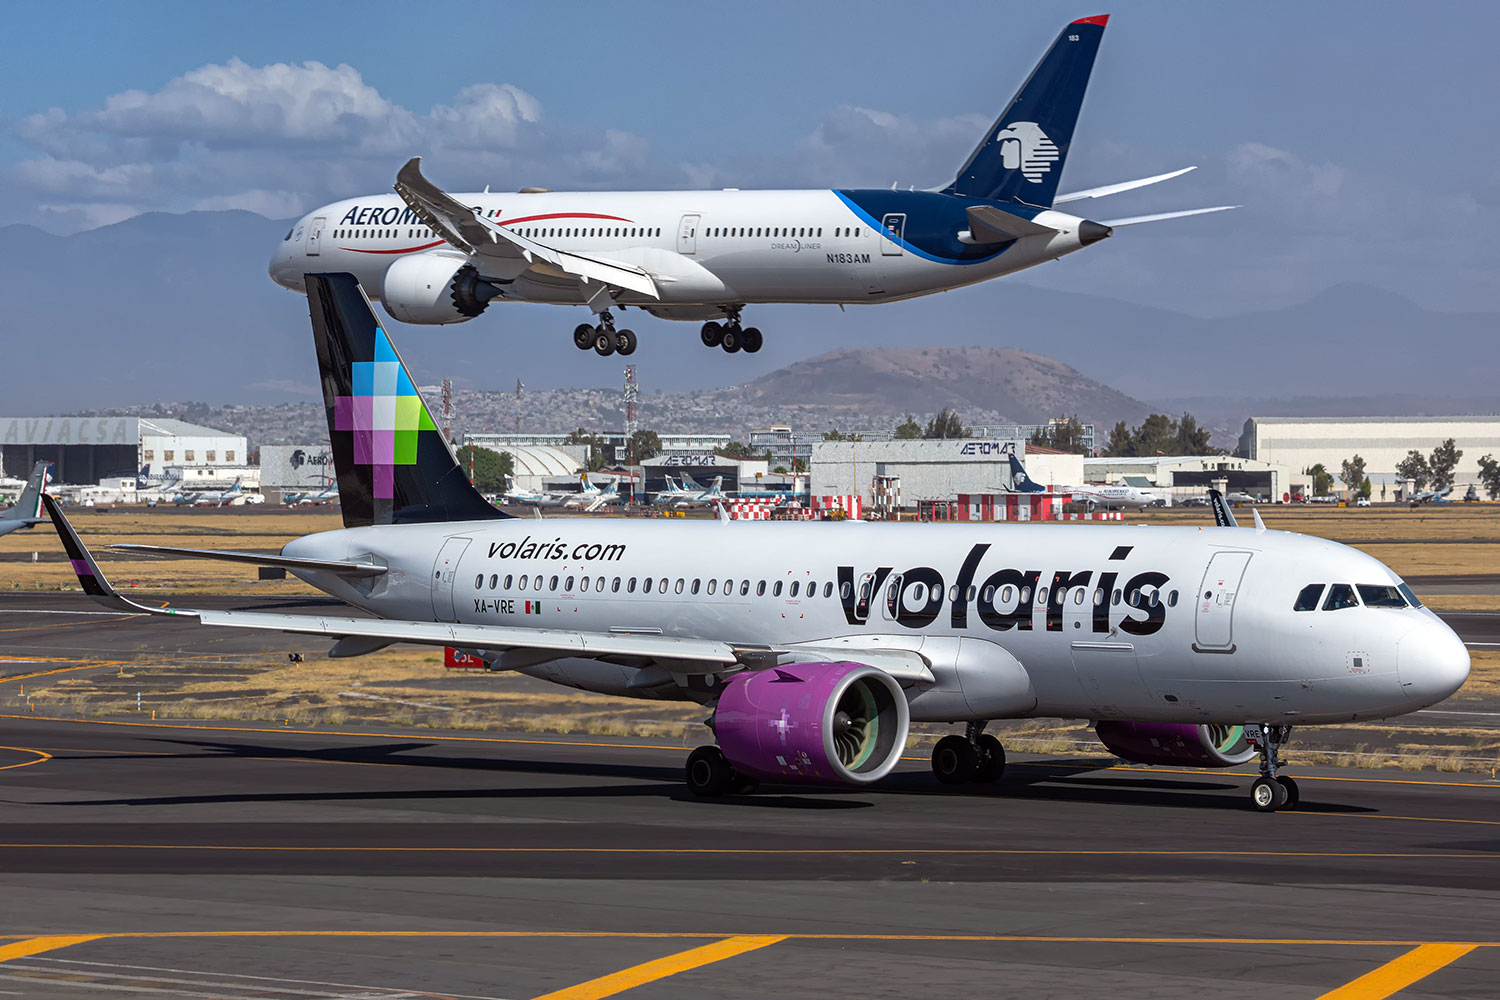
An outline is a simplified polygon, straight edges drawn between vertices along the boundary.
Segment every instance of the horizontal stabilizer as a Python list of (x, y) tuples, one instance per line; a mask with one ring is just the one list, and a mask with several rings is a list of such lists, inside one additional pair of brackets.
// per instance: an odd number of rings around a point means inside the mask
[(1232, 210), (1242, 207), (1238, 205), (1205, 208), (1125, 218), (1105, 221), (1100, 224), (1114, 228), (1161, 221)]
[(295, 570), (322, 571), (352, 577), (382, 576), (387, 570), (385, 566), (368, 562), (324, 560), (247, 552), (197, 549), (123, 543), (110, 546), (112, 550), (137, 552), (149, 555), (170, 556), (236, 562)]
[(1117, 183), (1060, 195), (1054, 199), (1054, 205), (1080, 200), (1104, 197), (1148, 186), (1178, 177), (1197, 169), (1196, 165), (1142, 179)]
[(1056, 234), (1057, 230), (1051, 228), (991, 206), (971, 206), (966, 209), (972, 237), (976, 243), (997, 243), (1008, 242), (1028, 236)]

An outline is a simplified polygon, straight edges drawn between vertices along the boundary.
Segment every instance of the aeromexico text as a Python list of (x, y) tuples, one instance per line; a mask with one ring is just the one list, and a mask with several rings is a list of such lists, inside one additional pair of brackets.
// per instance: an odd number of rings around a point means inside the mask
[[(1066, 602), (1082, 588), (1088, 605), (1075, 608), (1075, 614), (1087, 613), (1092, 633), (1109, 634), (1112, 609), (1124, 615), (1115, 627), (1131, 635), (1146, 636), (1162, 629), (1168, 605), (1159, 592), (1171, 581), (1168, 575), (1157, 571), (1138, 572), (1122, 582), (1123, 573), (1110, 570), (1056, 570), (1046, 579), (1042, 570), (1005, 568), (991, 572), (975, 587), (978, 567), (991, 545), (975, 544), (966, 556), (952, 585), (956, 600), (948, 601), (950, 590), (943, 575), (933, 567), (917, 566), (900, 573), (901, 589), (887, 609), (898, 624), (917, 630), (936, 622), (946, 603), (952, 628), (967, 629), (971, 604), (981, 623), (994, 630), (1032, 631), (1041, 587), (1045, 587), (1045, 631), (1063, 631)], [(536, 541), (527, 536), (519, 542), (490, 543), (487, 554), (493, 559), (615, 561), (625, 556), (625, 544), (579, 543), (571, 545), (560, 538)], [(892, 567), (880, 567), (857, 581), (854, 566), (837, 567), (838, 589), (845, 616), (850, 625), (867, 625), (874, 601), (887, 600), (884, 589), (892, 574)], [(1117, 585), (1122, 599), (1116, 604)]]

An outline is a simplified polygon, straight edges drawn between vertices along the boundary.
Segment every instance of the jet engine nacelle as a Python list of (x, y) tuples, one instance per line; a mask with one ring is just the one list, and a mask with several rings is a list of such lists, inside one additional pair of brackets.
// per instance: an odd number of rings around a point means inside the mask
[(380, 297), (387, 312), (403, 323), (430, 325), (459, 323), (480, 315), (492, 299), (501, 294), (500, 289), (484, 279), (464, 255), (440, 252), (410, 255), (396, 260), (386, 270)]
[(1244, 763), (1256, 756), (1256, 750), (1245, 740), (1244, 726), (1101, 721), (1095, 725), (1096, 736), (1111, 752), (1124, 759), (1145, 764), (1174, 764), (1197, 767), (1229, 767)]
[(893, 768), (906, 744), (909, 726), (908, 704), (900, 686), (889, 674), (868, 665), (851, 662), (806, 662), (735, 675), (726, 684), (715, 711), (714, 727), (719, 747), (736, 770), (758, 778), (788, 782), (824, 784), (865, 784), (881, 778)]

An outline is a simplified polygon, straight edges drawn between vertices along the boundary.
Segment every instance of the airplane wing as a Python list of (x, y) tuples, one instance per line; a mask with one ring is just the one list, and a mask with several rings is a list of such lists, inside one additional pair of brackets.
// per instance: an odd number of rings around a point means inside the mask
[(1161, 221), (1238, 209), (1243, 206), (1233, 205), (1231, 206), (1220, 206), (1124, 218), (1104, 221), (1098, 224), (1112, 228), (1118, 228), (1145, 223)]
[(192, 549), (129, 543), (110, 545), (111, 550), (138, 552), (150, 555), (171, 556), (237, 562), (270, 567), (325, 571), (347, 576), (360, 577), (383, 575), (387, 570), (386, 566), (369, 562), (325, 560), (237, 551)]
[(549, 267), (556, 273), (632, 291), (658, 299), (660, 295), (653, 276), (642, 268), (603, 257), (583, 255), (550, 247), (520, 235), (507, 226), (497, 225), (481, 217), (425, 178), (420, 169), (420, 157), (413, 157), (398, 173), (394, 189), (419, 218), (449, 243), (467, 253), (514, 261), (521, 259), (533, 267)]
[(1080, 200), (1103, 197), (1148, 186), (1178, 177), (1197, 169), (1196, 165), (1146, 178), (1092, 188), (1057, 196), (1053, 201), (1054, 205)]
[[(399, 642), (433, 645), (503, 653), (501, 667), (532, 665), (558, 658), (620, 659), (661, 665), (670, 673), (688, 675), (717, 674), (733, 667), (759, 669), (777, 665), (780, 658), (846, 660), (854, 650), (847, 647), (774, 646), (640, 633), (621, 633), (333, 616), (209, 610), (140, 604), (123, 596), (113, 588), (54, 500), (49, 495), (44, 502), (84, 592), (98, 603), (115, 611), (197, 620), (200, 625), (325, 636), (336, 640), (330, 656), (362, 655)], [(908, 683), (934, 680), (926, 661), (914, 652), (895, 650), (860, 650), (860, 658)]]

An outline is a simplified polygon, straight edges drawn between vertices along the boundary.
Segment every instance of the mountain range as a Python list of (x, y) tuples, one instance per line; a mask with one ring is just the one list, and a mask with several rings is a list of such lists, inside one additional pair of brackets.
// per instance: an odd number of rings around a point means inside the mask
[[(638, 378), (646, 391), (710, 391), (728, 385), (783, 400), (901, 398), (900, 407), (926, 413), (992, 387), (994, 397), (1015, 399), (1022, 388), (1037, 394), (1005, 414), (1018, 421), (1068, 410), (1075, 375), (1100, 385), (1084, 418), (1101, 424), (1139, 412), (1134, 401), (1175, 412), (1185, 407), (1227, 429), (1251, 414), (1304, 405), (1327, 414), (1494, 411), (1493, 361), (1500, 316), (1427, 310), (1388, 290), (1341, 284), (1295, 306), (1231, 317), (1204, 318), (1082, 294), (1044, 290), (1010, 278), (907, 302), (868, 307), (753, 306), (746, 317), (766, 333), (763, 352), (731, 356), (700, 345), (695, 324), (663, 322), (631, 309), (617, 318), (639, 333)], [(254, 403), (317, 398), (304, 298), (272, 284), (265, 265), (288, 225), (245, 212), (197, 212), (178, 215), (150, 214), (64, 238), (27, 226), (0, 227), (0, 265), (11, 290), (2, 313), (0, 411), (52, 413), (171, 400)], [(581, 311), (500, 303), (462, 326), (419, 328), (390, 322), (393, 338), (423, 383), (453, 377), (461, 388), (500, 390), (520, 379), (530, 387), (620, 385), (623, 360), (579, 353), (568, 336)], [(961, 346), (1006, 349), (966, 369)], [(901, 349), (861, 361), (859, 351), (870, 346)], [(786, 375), (777, 370), (814, 358), (812, 366)], [(1022, 375), (1005, 367), (1024, 358), (1034, 358)]]

